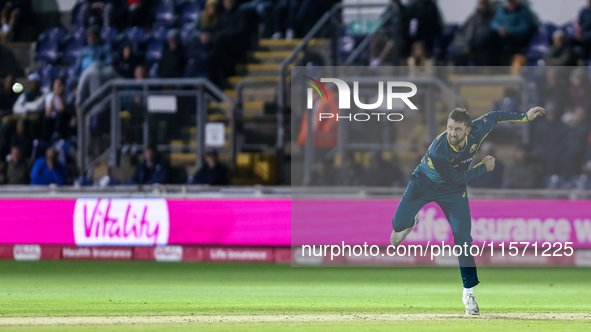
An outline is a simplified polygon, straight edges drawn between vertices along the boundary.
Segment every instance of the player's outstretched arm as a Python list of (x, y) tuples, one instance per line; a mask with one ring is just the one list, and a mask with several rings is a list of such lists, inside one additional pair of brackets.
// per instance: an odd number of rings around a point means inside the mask
[(543, 107), (538, 106), (531, 108), (527, 113), (526, 112), (528, 121), (532, 121), (539, 116), (545, 115), (546, 111)]

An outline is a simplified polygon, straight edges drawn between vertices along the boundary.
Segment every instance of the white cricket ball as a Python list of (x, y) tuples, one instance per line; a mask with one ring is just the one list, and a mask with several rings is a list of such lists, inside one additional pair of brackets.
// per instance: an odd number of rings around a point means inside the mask
[(20, 83), (15, 83), (12, 88), (13, 90), (13, 92), (17, 93), (21, 93), (23, 90), (23, 85)]

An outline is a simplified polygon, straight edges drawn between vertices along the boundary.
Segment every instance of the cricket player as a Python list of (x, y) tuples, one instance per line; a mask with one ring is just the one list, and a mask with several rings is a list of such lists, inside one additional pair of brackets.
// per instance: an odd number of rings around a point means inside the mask
[[(451, 226), (455, 245), (471, 247), (471, 219), (465, 183), (471, 179), (494, 169), (496, 159), (489, 155), (472, 168), (469, 167), (478, 149), (488, 134), (500, 122), (525, 122), (534, 120), (538, 116), (545, 114), (545, 110), (540, 107), (533, 107), (526, 113), (517, 113), (497, 111), (490, 112), (473, 121), (465, 109), (456, 108), (449, 114), (446, 131), (437, 136), (413, 173), (394, 216), (390, 242), (395, 246), (399, 245), (419, 222), (419, 210), (429, 202), (436, 202), (441, 208)], [(458, 258), (464, 287), (462, 298), (467, 315), (478, 315), (480, 311), (472, 288), (479, 283), (474, 258), (468, 253), (462, 252)]]

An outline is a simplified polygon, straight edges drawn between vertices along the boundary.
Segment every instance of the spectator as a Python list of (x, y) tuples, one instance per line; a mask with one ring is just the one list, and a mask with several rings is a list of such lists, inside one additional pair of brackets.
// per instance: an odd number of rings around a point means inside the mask
[[(121, 97), (122, 121), (122, 141), (128, 143), (136, 142), (137, 143), (141, 143), (142, 139), (143, 126), (145, 113), (144, 112), (145, 109), (141, 95), (127, 95)], [(134, 78), (137, 80), (141, 80), (147, 77), (145, 64), (139, 64), (135, 67), (134, 74)], [(143, 89), (139, 86), (126, 86), (125, 91), (140, 91)], [(127, 113), (127, 117), (123, 115)]]
[(579, 67), (575, 69), (571, 72), (570, 79), (570, 85), (568, 93), (569, 97), (570, 97), (568, 106), (572, 108), (579, 106), (583, 106), (587, 108), (591, 105), (591, 95), (589, 92), (591, 88), (591, 84), (587, 77), (584, 69)]
[(416, 41), (412, 46), (412, 52), (411, 56), (407, 60), (407, 64), (409, 68), (409, 76), (429, 76), (434, 74), (434, 67), (435, 63), (434, 63), (433, 59), (427, 57), (424, 43), (420, 41)]
[[(503, 177), (505, 168), (503, 163), (500, 159), (496, 159), (495, 164), (494, 170), (483, 174), (480, 176), (474, 178), (467, 183), (469, 187), (478, 188), (500, 188), (503, 183)], [(484, 142), (477, 153), (477, 157), (475, 157), (471, 167), (476, 164), (481, 160), (488, 155), (495, 155), (494, 147), (493, 143), (489, 142)]]
[(565, 43), (564, 36), (564, 32), (561, 30), (556, 30), (553, 34), (552, 38), (553, 44), (545, 54), (543, 59), (546, 66), (575, 66), (576, 63), (572, 48), (567, 44)]
[(192, 184), (222, 185), (228, 185), (229, 181), (226, 167), (219, 161), (218, 154), (216, 150), (212, 149), (207, 151), (204, 155), (204, 162), (200, 170), (197, 171), (193, 177)]
[[(97, 62), (99, 63), (100, 67), (112, 65), (112, 57), (110, 44), (100, 40), (99, 31), (98, 27), (94, 26), (88, 29), (87, 34), (87, 45), (81, 49), (75, 64), (76, 73), (83, 73), (92, 63)], [(82, 81), (82, 76), (79, 80)]]
[(514, 160), (510, 167), (506, 170), (506, 187), (514, 189), (532, 189), (540, 187), (541, 170), (541, 166), (530, 157), (528, 150), (523, 144), (516, 147), (514, 154)]
[(167, 183), (169, 174), (169, 164), (167, 160), (159, 154), (158, 154), (155, 146), (149, 146), (144, 152), (144, 158), (137, 166), (131, 181), (136, 184), (162, 184)]
[(581, 10), (579, 14), (578, 21), (581, 29), (576, 32), (575, 37), (576, 40), (583, 45), (584, 51), (584, 58), (587, 59), (590, 57), (591, 53), (591, 0), (588, 0), (588, 5)]
[(557, 159), (560, 164), (560, 174), (568, 181), (572, 176), (580, 174), (585, 157), (586, 147), (586, 143), (590, 130), (590, 126), (586, 112), (586, 109), (582, 106), (580, 106), (575, 108), (573, 112), (574, 116), (573, 120), (568, 125), (568, 132), (566, 136), (559, 146), (559, 154)]
[(112, 0), (85, 0), (81, 5), (79, 11), (79, 21), (83, 27), (88, 27), (90, 24), (91, 16), (102, 18), (102, 22), (104, 27), (110, 27), (112, 23), (113, 16), (115, 8)]
[(198, 77), (207, 76), (207, 65), (212, 55), (213, 49), (213, 36), (219, 27), (221, 20), (221, 13), (220, 13), (217, 0), (207, 0), (203, 13), (197, 22), (195, 22), (195, 32), (187, 45), (187, 51), (188, 64), (186, 76), (191, 77)]
[(321, 186), (328, 186), (332, 185), (332, 177), (329, 171), (329, 166), (326, 160), (324, 159), (317, 163), (315, 169), (312, 171), (310, 176), (304, 180), (304, 185)]
[[(391, 0), (391, 4), (381, 17), (391, 16), (391, 11), (397, 6), (399, 12), (398, 17), (394, 16), (388, 22), (384, 23), (384, 29), (383, 33), (376, 33), (371, 41), (370, 50), (371, 66), (386, 65), (398, 65), (398, 62), (394, 59), (394, 55), (398, 55), (398, 60), (402, 56), (405, 58), (409, 56), (410, 50), (409, 43), (410, 39), (409, 32), (409, 8), (403, 4), (398, 0)], [(394, 48), (396, 37), (398, 37), (399, 47)], [(393, 55), (393, 50), (398, 53)]]
[(426, 53), (429, 57), (433, 50), (435, 39), (440, 36), (443, 27), (441, 15), (437, 4), (432, 0), (418, 0), (411, 5), (409, 17), (410, 19), (410, 23), (409, 32), (411, 40), (411, 44), (413, 44), (417, 41), (422, 41), (425, 47)]
[(18, 146), (14, 146), (11, 148), (10, 159), (7, 166), (6, 183), (10, 185), (26, 184), (30, 184), (30, 171), (31, 167), (30, 163), (27, 159), (22, 156), (21, 152), (21, 148)]
[(18, 94), (13, 92), (12, 88), (15, 82), (14, 75), (8, 75), (4, 80), (4, 88), (0, 96), (0, 118), (4, 116), (12, 113), (13, 106), (18, 98)]
[(41, 139), (47, 141), (51, 141), (62, 138), (66, 138), (69, 130), (68, 125), (73, 114), (73, 113), (68, 107), (66, 101), (65, 86), (63, 78), (56, 78), (53, 83), (53, 88), (52, 92), (48, 93), (45, 99), (45, 111), (41, 120), (42, 127), (41, 134)]
[(37, 159), (34, 164), (31, 173), (31, 185), (46, 185), (54, 183), (60, 186), (64, 184), (67, 178), (67, 170), (66, 166), (58, 161), (58, 153), (56, 149), (51, 146), (46, 152), (46, 156)]
[(352, 153), (346, 153), (339, 169), (337, 169), (336, 176), (336, 184), (339, 186), (352, 186), (359, 185), (359, 181), (358, 177), (360, 174), (359, 167), (355, 163)]
[(539, 92), (540, 104), (545, 105), (552, 103), (555, 110), (555, 116), (560, 118), (567, 104), (568, 90), (569, 90), (568, 77), (567, 72), (571, 68), (545, 67), (544, 81), (540, 82), (539, 87)]
[(237, 61), (246, 54), (250, 41), (248, 30), (248, 19), (244, 12), (239, 10), (238, 5), (234, 0), (223, 0), (225, 11), (222, 17), (220, 27), (214, 36), (213, 44), (214, 48), (209, 67), (211, 72), (208, 76), (219, 86), (221, 86), (225, 78), (234, 74)]
[(479, 47), (479, 41), (486, 36), (490, 28), (491, 23), (495, 13), (492, 8), (489, 0), (479, 0), (478, 5), (476, 10), (456, 32), (451, 46), (453, 50), (454, 60), (455, 65), (467, 65), (470, 63), (477, 65), (483, 65), (484, 51)]
[(487, 34), (476, 47), (482, 48), (486, 55), (485, 65), (507, 64), (511, 62), (513, 55), (523, 52), (528, 45), (530, 39), (535, 32), (535, 19), (529, 8), (523, 5), (517, 0), (506, 0), (506, 5), (498, 9), (494, 18), (491, 24), (491, 28)]
[(27, 92), (20, 95), (16, 101), (13, 107), (13, 114), (24, 115), (28, 113), (35, 113), (43, 111), (44, 101), (44, 96), (41, 90), (41, 77), (36, 73), (32, 73), (28, 78), (29, 83)]
[(128, 42), (121, 50), (118, 55), (114, 60), (113, 64), (118, 74), (125, 78), (133, 78), (136, 66), (140, 63), (140, 59), (133, 53), (132, 45)]
[(543, 164), (547, 175), (558, 174), (558, 156), (560, 153), (560, 144), (565, 138), (569, 129), (560, 119), (560, 114), (554, 102), (548, 102), (545, 107), (546, 113), (544, 117), (533, 123), (533, 134), (532, 139), (534, 152), (536, 156)]
[(185, 69), (187, 62), (184, 49), (181, 43), (180, 43), (178, 30), (172, 28), (168, 33), (168, 47), (165, 47), (159, 62), (158, 71), (159, 78), (174, 78), (183, 77), (185, 73)]
[(18, 35), (22, 26), (22, 22), (27, 22), (27, 25), (30, 25), (29, 21), (31, 13), (31, 0), (11, 0), (9, 1), (2, 1), (0, 17), (0, 23), (1, 27), (0, 34), (0, 41), (3, 43), (10, 42), (14, 40), (19, 40)]
[(32, 154), (33, 143), (33, 139), (29, 134), (29, 120), (25, 118), (20, 118), (16, 125), (16, 131), (12, 135), (10, 140), (10, 144), (11, 148), (17, 146), (21, 155), (27, 157), (25, 158), (30, 158)]

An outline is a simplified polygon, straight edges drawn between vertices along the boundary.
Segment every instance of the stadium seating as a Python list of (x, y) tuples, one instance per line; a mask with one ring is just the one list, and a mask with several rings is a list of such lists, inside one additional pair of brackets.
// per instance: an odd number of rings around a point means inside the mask
[(116, 28), (106, 27), (101, 30), (101, 34), (100, 36), (102, 40), (106, 42), (111, 44), (112, 47), (117, 46), (114, 44), (116, 44), (118, 36), (118, 32)]
[(138, 52), (144, 37), (144, 32), (142, 28), (136, 27), (131, 27), (124, 30), (118, 35), (117, 42), (117, 49), (121, 50), (125, 44), (130, 43), (132, 46), (134, 52)]
[(60, 61), (66, 64), (73, 64), (76, 60), (79, 55), (81, 49), (85, 46), (87, 41), (86, 34), (86, 30), (83, 28), (79, 28), (79, 29), (72, 31), (66, 35), (63, 44), (63, 55)]
[(175, 25), (177, 20), (177, 17), (175, 13), (175, 8), (174, 3), (170, 2), (164, 2), (166, 3), (161, 3), (156, 7), (155, 12), (155, 20), (158, 25), (161, 26), (171, 27)]
[(552, 44), (552, 35), (556, 30), (556, 26), (552, 23), (546, 22), (540, 24), (536, 33), (532, 38), (529, 45), (526, 55), (529, 65), (537, 65)]
[(190, 2), (185, 4), (182, 8), (180, 18), (180, 24), (183, 25), (189, 23), (195, 22), (197, 21), (199, 17), (200, 11), (199, 5), (196, 3), (190, 3)]
[(35, 61), (42, 62), (50, 63), (54, 63), (58, 60), (59, 54), (60, 48), (59, 50), (60, 41), (64, 39), (65, 33), (64, 29), (58, 28), (50, 28), (39, 35), (37, 43)]

